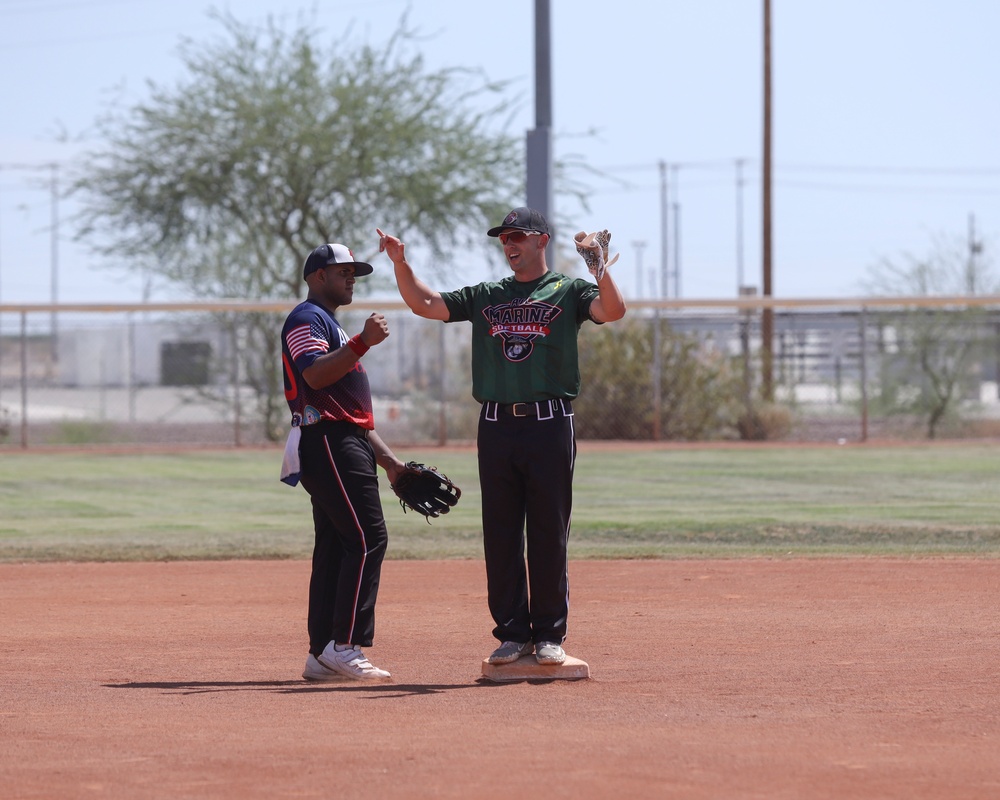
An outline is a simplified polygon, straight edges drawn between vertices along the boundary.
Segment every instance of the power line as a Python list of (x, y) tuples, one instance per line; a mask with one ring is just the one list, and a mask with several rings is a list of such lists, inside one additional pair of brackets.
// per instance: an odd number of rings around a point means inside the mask
[(18, 6), (11, 4), (0, 5), (0, 15), (32, 13), (37, 14), (49, 14), (53, 12), (77, 9), (90, 9), (107, 5), (119, 5), (133, 2), (133, 0), (87, 0), (83, 2), (59, 2), (52, 4), (47, 4), (40, 2), (28, 2)]
[[(1000, 175), (1000, 166), (966, 167), (889, 166), (870, 165), (775, 163), (775, 171), (821, 172), (906, 175), (942, 175), (980, 177)], [(705, 169), (732, 170), (736, 161), (740, 161), (745, 165), (752, 165), (759, 163), (759, 159), (744, 158), (740, 159), (719, 159), (692, 161), (667, 161), (669, 165), (684, 169)], [(621, 165), (596, 167), (599, 171), (614, 172), (637, 171), (653, 171), (658, 169), (659, 162), (649, 162)]]
[[(20, 50), (39, 50), (56, 47), (65, 47), (96, 42), (183, 35), (188, 36), (195, 32), (204, 32), (213, 27), (206, 17), (206, 24), (194, 27), (181, 25), (168, 28), (107, 32), (102, 35), (56, 39), (48, 38), (44, 40), (0, 42), (0, 51)], [(24, 14), (29, 13), (50, 14), (55, 11), (96, 8), (103, 5), (132, 4), (135, 0), (101, 0), (97, 2), (77, 3), (62, 3), (58, 5), (44, 6), (33, 4), (18, 8), (5, 8), (0, 5), (0, 18), (6, 14)], [(339, 3), (335, 9), (323, 8), (324, 13), (341, 12), (351, 13), (352, 8), (365, 9), (380, 6), (398, 6), (402, 0), (384, 0), (380, 2), (366, 1), (368, 2)], [(260, 17), (255, 25), (263, 26), (265, 18)], [(338, 23), (344, 21), (336, 13), (333, 17)], [(291, 15), (287, 11), (285, 16)]]
[(48, 170), (55, 166), (58, 166), (60, 162), (50, 159), (45, 161), (28, 163), (29, 162), (7, 163), (0, 163), (0, 170), (8, 169), (17, 170)]
[[(670, 167), (675, 167), (686, 169), (733, 169), (734, 159), (711, 159), (713, 160), (690, 161), (666, 161)], [(659, 170), (661, 161), (647, 163), (611, 166), (595, 167), (599, 170), (611, 172)], [(753, 160), (743, 159), (744, 163), (748, 163)]]
[(1000, 195), (1000, 186), (992, 188), (982, 187), (961, 187), (898, 185), (884, 185), (880, 186), (872, 185), (822, 183), (803, 181), (778, 180), (776, 184), (782, 188), (837, 192), (837, 191), (868, 194), (889, 193), (957, 194)]
[[(180, 28), (168, 29), (161, 29), (138, 31), (128, 31), (117, 33), (109, 33), (102, 35), (62, 39), (57, 41), (4, 43), (0, 43), (0, 50), (20, 50), (29, 49), (34, 51), (50, 45), (61, 47), (67, 47), (82, 44), (87, 44), (96, 42), (157, 37), (163, 37), (167, 35), (175, 35), (181, 30)], [(185, 33), (190, 33), (192, 28), (184, 28)], [(207, 27), (201, 27), (197, 29), (206, 31)]]
[(776, 165), (776, 169), (794, 171), (834, 172), (905, 175), (909, 174), (918, 175), (964, 175), (975, 176), (1000, 175), (1000, 167), (919, 167), (911, 166), (899, 167), (877, 166), (823, 165), (792, 164)]
[[(991, 196), (1000, 194), (1000, 187), (966, 186), (923, 185), (835, 183), (816, 181), (800, 181), (777, 178), (774, 182), (774, 187), (785, 190), (810, 190), (820, 192), (847, 192), (861, 194), (957, 194)], [(632, 183), (621, 186), (594, 188), (593, 193), (603, 195), (627, 195), (632, 193), (653, 192), (659, 189), (658, 184), (648, 183)], [(705, 181), (684, 181), (685, 194), (695, 193), (705, 190), (715, 190), (724, 189), (731, 184), (721, 180)], [(743, 186), (758, 186), (760, 182), (758, 178), (743, 176)]]

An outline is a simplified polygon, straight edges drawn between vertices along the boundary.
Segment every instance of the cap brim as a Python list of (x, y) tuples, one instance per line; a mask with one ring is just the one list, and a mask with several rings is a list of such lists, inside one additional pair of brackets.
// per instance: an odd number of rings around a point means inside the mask
[(487, 236), (491, 237), (495, 237), (506, 231), (521, 231), (527, 233), (536, 233), (540, 234), (545, 233), (534, 228), (526, 228), (518, 226), (498, 226), (487, 230)]
[[(350, 265), (355, 267), (355, 277), (368, 275), (373, 273), (373, 266), (365, 262), (343, 262), (343, 264)], [(331, 262), (331, 263), (316, 267), (303, 274), (303, 280), (311, 274), (318, 271), (324, 267), (335, 266), (338, 262)]]

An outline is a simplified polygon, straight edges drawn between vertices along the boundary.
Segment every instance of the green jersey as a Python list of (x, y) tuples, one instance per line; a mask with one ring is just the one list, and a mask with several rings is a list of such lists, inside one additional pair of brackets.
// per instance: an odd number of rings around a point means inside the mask
[(598, 294), (597, 286), (587, 281), (548, 271), (541, 278), (528, 282), (520, 282), (510, 276), (498, 282), (486, 282), (441, 294), (450, 313), (449, 322), (472, 321), (472, 394), (478, 402), (512, 403), (575, 398), (580, 390), (577, 338), (582, 323), (589, 318), (590, 305)]

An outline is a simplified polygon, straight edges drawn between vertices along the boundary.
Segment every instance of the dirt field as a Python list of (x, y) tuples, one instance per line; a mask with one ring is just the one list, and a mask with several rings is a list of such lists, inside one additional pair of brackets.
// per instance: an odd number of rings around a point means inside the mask
[(1000, 561), (996, 560), (792, 560), (573, 562), (569, 653), (590, 663), (590, 681), (489, 684), (480, 679), (480, 660), (493, 648), (480, 562), (386, 562), (372, 662), (392, 671), (395, 683), (384, 685), (315, 685), (299, 679), (306, 654), (304, 620), (308, 564), (304, 561), (0, 565), (0, 793), (6, 798), (447, 798), (532, 796), (548, 798), (1000, 798)]

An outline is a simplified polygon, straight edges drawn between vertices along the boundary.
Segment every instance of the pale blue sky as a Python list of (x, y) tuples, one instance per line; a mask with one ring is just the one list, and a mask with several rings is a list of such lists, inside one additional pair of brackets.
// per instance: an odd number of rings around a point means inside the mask
[[(783, 297), (856, 297), (866, 271), (880, 258), (927, 252), (934, 236), (966, 237), (971, 214), (989, 253), (1000, 233), (1000, 108), (994, 96), (999, 64), (1000, 3), (987, 0), (774, 0), (774, 293)], [(730, 298), (736, 293), (738, 267), (736, 161), (744, 160), (742, 253), (745, 282), (760, 285), (760, 208), (762, 1), (758, 0), (617, 0), (552, 0), (555, 154), (581, 153), (589, 163), (628, 182), (596, 181), (591, 213), (573, 219), (572, 229), (608, 227), (622, 255), (614, 270), (628, 297), (649, 297), (661, 250), (659, 162), (673, 164), (680, 223), (680, 295), (687, 298)], [(74, 148), (56, 143), (60, 132), (84, 134), (116, 87), (135, 99), (143, 98), (147, 79), (168, 86), (179, 78), (179, 37), (202, 39), (221, 35), (203, 0), (0, 0), (0, 302), (48, 302), (51, 295), (50, 201), (47, 189), (30, 181), (48, 178), (48, 172), (9, 168), (71, 158)], [(245, 0), (216, 4), (248, 22), (289, 19), (314, 9), (320, 34), (335, 39), (354, 23), (347, 43), (382, 43), (410, 6), (410, 23), (428, 35), (424, 49), (430, 66), (477, 66), (493, 79), (507, 80), (522, 99), (519, 130), (534, 126), (533, 0), (486, 3), (469, 0), (361, 0), (306, 2)], [(71, 241), (70, 204), (64, 204), (58, 254), (58, 299), (68, 302), (136, 301), (142, 288)], [(636, 242), (643, 242), (640, 285)]]

